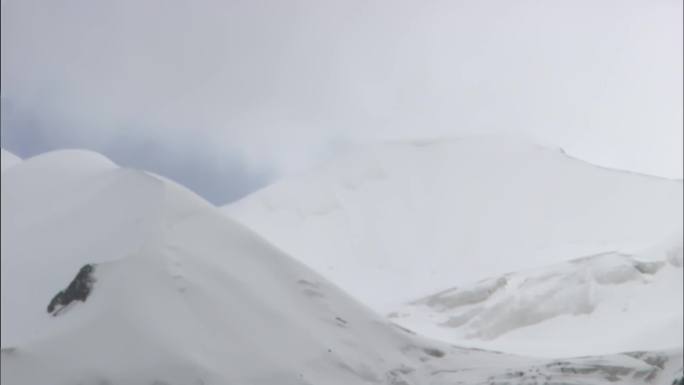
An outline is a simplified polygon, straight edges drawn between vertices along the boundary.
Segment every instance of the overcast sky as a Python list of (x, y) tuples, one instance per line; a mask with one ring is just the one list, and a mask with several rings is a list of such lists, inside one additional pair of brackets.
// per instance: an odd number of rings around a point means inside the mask
[(677, 178), (682, 178), (683, 77), (682, 0), (376, 0), (222, 0), (208, 1), (154, 0), (2, 0), (2, 146), (24, 157), (52, 149), (68, 147), (90, 148), (106, 154), (119, 164), (151, 170), (178, 180), (218, 204), (233, 200), (282, 175), (297, 171), (333, 153), (341, 144), (387, 138), (453, 136), (477, 133), (513, 132), (564, 148), (571, 154), (604, 165)]

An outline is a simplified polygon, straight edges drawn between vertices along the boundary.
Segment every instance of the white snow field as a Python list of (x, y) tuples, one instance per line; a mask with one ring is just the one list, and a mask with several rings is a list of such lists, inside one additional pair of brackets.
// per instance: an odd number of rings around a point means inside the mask
[(645, 349), (652, 350), (681, 347), (683, 339), (683, 304), (682, 241), (680, 236), (678, 240), (667, 241), (662, 247), (635, 256), (614, 252), (607, 252), (528, 271), (512, 273), (447, 290), (416, 301), (391, 314), (390, 318), (402, 325), (425, 335), (450, 342), (530, 355), (545, 356), (575, 356)]
[(0, 172), (3, 172), (13, 166), (21, 162), (21, 159), (14, 154), (4, 149), (0, 149)]
[(359, 148), (305, 175), (281, 181), (224, 208), (225, 212), (248, 226), (392, 320), (429, 337), (455, 344), (542, 357), (563, 357), (604, 354), (635, 350), (681, 349), (684, 327), (682, 297), (682, 182), (598, 167), (567, 156), (562, 150), (546, 148), (507, 137), (494, 136), (447, 140), (391, 142)]
[(383, 384), (387, 385), (506, 384), (646, 384), (669, 385), (682, 374), (682, 352), (677, 349), (566, 359), (538, 359), (458, 347), (422, 338), (373, 313), (316, 273), (286, 255), (191, 192), (165, 179), (140, 171), (119, 168), (100, 155), (82, 151), (59, 151), (24, 160), (2, 175), (2, 328), (1, 381), (3, 385), (105, 385), (192, 385)]
[(407, 302), (448, 288), (491, 277), (609, 251), (632, 253), (654, 244), (671, 234), (682, 234), (682, 182), (603, 168), (569, 157), (562, 150), (546, 148), (504, 136), (483, 136), (448, 140), (390, 142), (356, 149), (306, 174), (280, 181), (224, 208), (225, 212), (317, 271), (377, 311), (390, 312)]

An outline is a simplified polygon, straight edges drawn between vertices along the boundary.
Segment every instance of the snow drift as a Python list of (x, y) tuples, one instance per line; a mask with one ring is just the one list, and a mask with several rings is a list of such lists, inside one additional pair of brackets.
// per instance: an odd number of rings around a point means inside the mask
[[(625, 353), (610, 356), (557, 360), (543, 360), (462, 348), (426, 340), (379, 317), (318, 275), (230, 219), (186, 189), (145, 172), (118, 168), (100, 155), (81, 151), (61, 151), (27, 159), (2, 178), (2, 383), (10, 385), (137, 384), (247, 384), (473, 384), (498, 383), (522, 384), (541, 379), (556, 383), (629, 384), (669, 384), (681, 370), (682, 354), (676, 350)], [(57, 297), (59, 306), (49, 309)]]
[(669, 234), (682, 232), (682, 182), (674, 181), (598, 167), (570, 157), (560, 150), (545, 148), (505, 137), (494, 136), (446, 140), (396, 142), (367, 146), (334, 160), (307, 174), (280, 181), (225, 208), (225, 212), (319, 272), (376, 310), (387, 312), (410, 300), (475, 280), (612, 250), (629, 253), (651, 245)]
[[(644, 349), (652, 350), (681, 347), (683, 337), (683, 312), (682, 244), (681, 238), (677, 241), (669, 241), (654, 250), (634, 256), (615, 252), (610, 252), (589, 256), (550, 266), (527, 271), (512, 273), (447, 290), (416, 301), (391, 314), (390, 318), (407, 327), (437, 339), (524, 354), (547, 356), (562, 356), (585, 355)], [(591, 336), (591, 342), (586, 341), (586, 336)]]

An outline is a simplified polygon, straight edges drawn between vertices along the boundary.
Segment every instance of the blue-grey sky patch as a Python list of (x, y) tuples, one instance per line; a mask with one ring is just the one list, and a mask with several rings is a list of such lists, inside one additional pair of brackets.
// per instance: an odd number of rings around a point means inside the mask
[(179, 148), (177, 138), (167, 141), (165, 137), (147, 138), (135, 135), (135, 130), (127, 131), (134, 134), (114, 136), (105, 141), (88, 141), (87, 137), (59, 126), (45, 126), (33, 120), (33, 114), (20, 115), (7, 106), (3, 110), (2, 147), (8, 149), (24, 159), (47, 151), (66, 148), (85, 148), (102, 153), (120, 165), (154, 172), (174, 180), (199, 193), (214, 204), (223, 204), (235, 200), (269, 183), (274, 177), (273, 170), (252, 167), (246, 164), (236, 149), (223, 151), (218, 154), (218, 149), (202, 137), (190, 137), (183, 140), (183, 146)]

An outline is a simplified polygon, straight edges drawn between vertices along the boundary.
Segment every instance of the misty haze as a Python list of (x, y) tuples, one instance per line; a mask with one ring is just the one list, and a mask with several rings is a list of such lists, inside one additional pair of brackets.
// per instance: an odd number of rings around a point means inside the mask
[(683, 385), (684, 294), (683, 255), (684, 8), (681, 0), (481, 0), (372, 1), (292, 0), (165, 1), (2, 0), (1, 7), (1, 383), (9, 385), (373, 385)]

